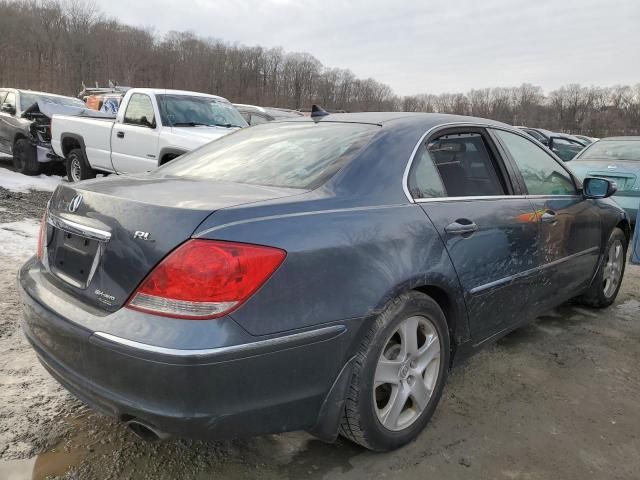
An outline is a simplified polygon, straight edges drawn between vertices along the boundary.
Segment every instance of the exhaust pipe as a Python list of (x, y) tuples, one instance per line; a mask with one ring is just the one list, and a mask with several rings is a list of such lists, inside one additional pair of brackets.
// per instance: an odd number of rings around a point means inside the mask
[(143, 440), (151, 442), (159, 440), (163, 440), (169, 437), (169, 434), (158, 430), (151, 426), (136, 419), (133, 419), (126, 422), (126, 424), (133, 433), (138, 437)]

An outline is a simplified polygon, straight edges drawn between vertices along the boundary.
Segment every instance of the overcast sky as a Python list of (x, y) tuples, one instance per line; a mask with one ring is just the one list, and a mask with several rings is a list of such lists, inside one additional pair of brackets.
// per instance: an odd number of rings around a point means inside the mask
[(640, 0), (463, 0), (459, 1), (407, 0), (158, 0), (152, 1), (111, 0), (97, 3), (104, 13), (132, 25), (153, 27), (157, 33), (190, 30), (201, 36), (218, 38), (231, 42), (269, 47), (282, 46), (285, 50), (311, 53), (326, 66), (348, 68), (360, 77), (372, 77), (389, 85), (399, 94), (456, 92), (492, 86), (512, 86), (527, 82), (542, 86), (547, 91), (568, 83), (605, 86), (640, 83)]

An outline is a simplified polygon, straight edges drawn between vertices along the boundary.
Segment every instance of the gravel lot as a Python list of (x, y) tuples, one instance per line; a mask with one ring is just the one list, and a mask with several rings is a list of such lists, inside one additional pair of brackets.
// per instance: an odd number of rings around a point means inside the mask
[[(604, 311), (594, 311), (567, 304), (490, 346), (453, 371), (439, 407), (431, 423), (416, 442), (394, 453), (372, 454), (342, 439), (330, 446), (301, 432), (225, 442), (200, 442), (173, 440), (160, 443), (142, 443), (121, 424), (92, 412), (64, 391), (41, 367), (19, 329), (19, 307), (14, 277), (22, 260), (11, 254), (0, 255), (0, 470), (0, 479), (46, 478), (117, 479), (136, 478), (163, 479), (325, 478), (330, 479), (392, 478), (403, 479), (443, 478), (554, 479), (638, 479), (640, 464), (640, 267), (628, 265), (625, 280), (616, 305)], [(14, 193), (0, 188), (0, 224), (38, 220), (49, 196), (48, 192)], [(24, 237), (25, 255), (36, 247), (34, 238)]]

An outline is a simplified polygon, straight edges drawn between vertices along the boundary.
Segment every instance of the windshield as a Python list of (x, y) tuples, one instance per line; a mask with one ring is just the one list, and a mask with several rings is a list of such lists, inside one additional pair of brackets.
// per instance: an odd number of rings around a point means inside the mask
[(87, 106), (81, 100), (69, 97), (57, 96), (51, 96), (26, 92), (21, 92), (20, 97), (22, 111), (26, 110), (38, 101), (48, 103), (52, 103), (58, 105), (77, 107), (84, 108)]
[(244, 127), (248, 125), (238, 111), (230, 103), (209, 97), (168, 94), (159, 94), (157, 98), (162, 124), (167, 126), (180, 127), (212, 126), (235, 127)]
[(311, 189), (322, 184), (350, 159), (369, 141), (378, 130), (379, 126), (364, 124), (297, 122), (265, 124), (238, 131), (190, 152), (152, 172), (151, 176), (173, 176), (281, 187)]
[(590, 145), (577, 160), (603, 160), (618, 161), (631, 160), (640, 161), (640, 140), (625, 140), (615, 141), (598, 141)]

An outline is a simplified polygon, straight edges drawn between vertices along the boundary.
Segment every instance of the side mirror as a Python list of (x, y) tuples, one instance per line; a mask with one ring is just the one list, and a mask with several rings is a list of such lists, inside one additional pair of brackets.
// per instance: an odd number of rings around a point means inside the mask
[(16, 113), (16, 109), (15, 108), (12, 104), (8, 103), (3, 103), (0, 107), (0, 111), (13, 115)]
[(598, 199), (607, 198), (615, 194), (618, 188), (617, 183), (602, 178), (588, 177), (583, 180), (583, 194), (585, 198)]

